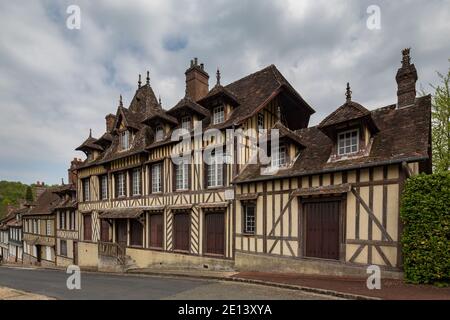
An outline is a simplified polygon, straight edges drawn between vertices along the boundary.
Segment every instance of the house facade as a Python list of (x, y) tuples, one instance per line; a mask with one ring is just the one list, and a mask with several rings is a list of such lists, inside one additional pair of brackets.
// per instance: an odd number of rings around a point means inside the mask
[(21, 203), (19, 208), (13, 208), (0, 222), (0, 244), (1, 250), (0, 255), (2, 255), (4, 262), (17, 263), (22, 263), (23, 250), (22, 239), (22, 214), (27, 212), (29, 209), (29, 205)]
[(60, 203), (60, 198), (54, 191), (58, 190), (53, 187), (47, 187), (40, 195), (33, 204), (30, 210), (22, 215), (23, 233), (23, 263), (27, 264), (47, 266), (56, 266), (56, 261), (55, 253), (56, 247), (56, 217), (54, 209)]
[[(404, 50), (402, 65), (397, 74), (397, 103), (370, 111), (352, 99), (351, 89), (347, 86), (346, 101), (317, 126), (308, 127), (310, 115), (315, 112), (273, 65), (224, 86), (220, 83), (220, 71), (216, 72), (216, 84), (209, 90), (209, 75), (195, 58), (186, 71), (186, 95), (172, 108), (164, 109), (153, 93), (148, 72), (145, 85), (139, 76), (138, 88), (129, 106), (125, 108), (121, 97), (115, 114), (106, 115), (106, 131), (98, 140), (90, 135), (77, 149), (87, 155), (86, 161), (77, 167), (77, 185), (79, 220), (78, 262), (80, 266), (93, 268), (176, 266), (200, 266), (210, 268), (271, 269), (280, 267), (305, 272), (343, 270), (348, 267), (376, 264), (396, 271), (401, 265), (399, 205), (404, 182), (409, 175), (430, 171), (430, 96), (416, 98), (415, 85), (417, 74), (414, 65), (410, 63), (409, 50)], [(260, 144), (268, 146), (263, 153), (259, 148)]]

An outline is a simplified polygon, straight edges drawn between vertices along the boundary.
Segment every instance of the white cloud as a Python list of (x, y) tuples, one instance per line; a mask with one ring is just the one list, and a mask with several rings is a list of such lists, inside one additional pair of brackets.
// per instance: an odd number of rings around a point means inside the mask
[(88, 136), (89, 127), (97, 137), (105, 130), (104, 116), (116, 110), (119, 94), (123, 93), (125, 104), (130, 102), (136, 89), (138, 72), (145, 78), (145, 70), (150, 70), (151, 83), (156, 95), (161, 95), (164, 107), (171, 108), (184, 94), (184, 72), (191, 58), (198, 56), (210, 73), (212, 86), (216, 68), (220, 66), (223, 83), (230, 82), (270, 64), (275, 64), (300, 93), (316, 110), (311, 123), (316, 123), (344, 101), (345, 82), (351, 82), (354, 99), (371, 108), (395, 102), (396, 87), (395, 73), (400, 63), (400, 49), (412, 45), (412, 58), (418, 70), (420, 83), (424, 85), (435, 81), (435, 70), (447, 70), (450, 45), (447, 39), (450, 28), (450, 12), (445, 1), (378, 1), (381, 11), (381, 30), (371, 31), (366, 28), (366, 10), (372, 1), (288, 1), (283, 3), (274, 1), (151, 1), (139, 0), (123, 2), (118, 0), (76, 1), (82, 12), (81, 30), (69, 30), (65, 27), (66, 9), (73, 1), (36, 1), (0, 3), (0, 112), (0, 179), (11, 179), (29, 182), (37, 180), (59, 183), (72, 157), (82, 155), (73, 150)]

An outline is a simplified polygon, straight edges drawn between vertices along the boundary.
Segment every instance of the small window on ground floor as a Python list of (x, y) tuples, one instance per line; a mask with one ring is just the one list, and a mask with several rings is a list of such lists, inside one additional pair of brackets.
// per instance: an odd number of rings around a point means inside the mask
[(60, 240), (60, 255), (63, 256), (67, 256), (67, 241), (65, 240)]

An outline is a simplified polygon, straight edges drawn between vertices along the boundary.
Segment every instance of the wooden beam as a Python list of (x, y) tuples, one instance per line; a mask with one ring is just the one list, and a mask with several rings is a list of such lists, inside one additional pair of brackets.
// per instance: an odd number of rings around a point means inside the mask
[(353, 187), (351, 190), (352, 192), (358, 200), (368, 214), (371, 220), (375, 223), (387, 240), (392, 242), (394, 241), (391, 236), (387, 233), (386, 229), (385, 229), (369, 207), (356, 191)]
[(276, 221), (273, 225), (272, 229), (269, 233), (269, 237), (270, 236), (274, 235), (275, 230), (277, 226), (280, 222), (284, 215), (290, 205), (291, 202), (294, 197), (293, 198), (292, 191), (289, 196), (289, 198), (286, 204), (282, 210), (279, 216)]

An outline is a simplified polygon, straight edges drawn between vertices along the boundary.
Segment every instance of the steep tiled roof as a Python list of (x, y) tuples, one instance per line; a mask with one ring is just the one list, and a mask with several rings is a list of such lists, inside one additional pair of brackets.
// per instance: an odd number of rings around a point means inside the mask
[(352, 101), (348, 101), (341, 106), (328, 116), (320, 123), (318, 127), (324, 127), (348, 121), (350, 120), (357, 119), (370, 115), (370, 111), (358, 103)]
[(56, 192), (54, 191), (58, 191), (58, 187), (50, 187), (45, 190), (40, 197), (36, 200), (34, 204), (35, 206), (31, 208), (32, 209), (22, 215), (48, 215), (52, 214), (55, 208), (60, 202), (60, 198)]
[(303, 175), (377, 165), (385, 163), (396, 163), (409, 160), (425, 160), (429, 158), (429, 142), (431, 130), (431, 99), (430, 95), (417, 98), (414, 106), (398, 109), (393, 105), (371, 111), (370, 114), (379, 131), (375, 134), (369, 155), (344, 160), (328, 162), (332, 149), (333, 141), (316, 126), (295, 131), (304, 147), (292, 167), (280, 170), (274, 175), (267, 176), (261, 175), (261, 167), (257, 165), (248, 165), (233, 182), (240, 183), (251, 181)]
[(76, 150), (80, 151), (93, 150), (98, 150), (102, 151), (103, 149), (102, 147), (96, 144), (97, 139), (94, 138), (90, 135), (80, 146), (75, 149)]
[(169, 110), (168, 109), (167, 113), (172, 115), (173, 116), (177, 116), (181, 110), (185, 109), (185, 108), (205, 117), (209, 116), (210, 114), (208, 110), (199, 104), (193, 101), (189, 96), (186, 96), (180, 100), (176, 105)]

